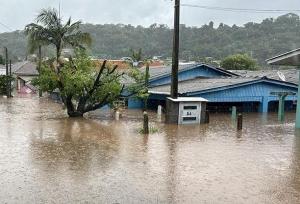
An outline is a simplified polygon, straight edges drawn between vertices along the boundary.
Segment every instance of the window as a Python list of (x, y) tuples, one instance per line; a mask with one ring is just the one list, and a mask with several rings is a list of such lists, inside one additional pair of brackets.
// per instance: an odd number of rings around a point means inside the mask
[(184, 106), (184, 110), (197, 110), (197, 106)]
[(195, 117), (183, 117), (183, 121), (194, 121), (198, 118)]

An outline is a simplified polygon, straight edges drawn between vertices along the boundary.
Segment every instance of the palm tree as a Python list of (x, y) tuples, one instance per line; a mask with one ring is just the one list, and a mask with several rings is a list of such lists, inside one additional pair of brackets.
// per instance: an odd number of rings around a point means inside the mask
[(79, 30), (80, 24), (81, 26), (81, 21), (77, 21), (73, 23), (71, 21), (71, 16), (65, 24), (63, 24), (62, 19), (58, 13), (56, 9), (48, 9), (42, 9), (40, 13), (36, 18), (36, 23), (32, 23), (25, 26), (25, 32), (28, 37), (29, 51), (33, 52), (40, 46), (44, 46), (53, 45), (56, 50), (56, 60), (58, 61), (61, 54), (62, 48), (68, 46), (75, 47), (84, 48), (83, 45), (91, 45), (91, 38), (89, 33), (85, 33)]

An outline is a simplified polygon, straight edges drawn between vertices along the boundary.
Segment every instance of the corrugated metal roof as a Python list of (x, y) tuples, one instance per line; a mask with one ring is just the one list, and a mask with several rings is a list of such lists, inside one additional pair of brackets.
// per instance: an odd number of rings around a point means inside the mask
[(39, 74), (37, 70), (37, 65), (34, 63), (29, 61), (25, 61), (23, 62), (19, 62), (12, 65), (12, 71), (13, 73), (18, 75), (33, 76), (37, 76)]
[(295, 69), (285, 69), (283, 70), (261, 70), (257, 71), (239, 70), (230, 70), (230, 71), (239, 75), (243, 77), (267, 77), (271, 79), (280, 80), (279, 75), (276, 73), (279, 71), (285, 75), (286, 81), (291, 83), (298, 84), (299, 78), (299, 70)]
[(300, 64), (300, 48), (298, 48), (293, 50), (292, 50), (282, 54), (276, 56), (266, 60), (268, 64), (275, 65), (295, 66), (299, 66)]
[[(172, 67), (170, 66), (161, 66), (159, 67), (155, 67), (149, 68), (149, 70), (150, 78), (154, 78), (168, 74), (172, 73), (171, 72)], [(191, 67), (191, 65), (180, 65), (179, 68), (179, 70), (181, 70), (185, 69), (189, 67)], [(144, 68), (139, 69), (143, 72), (145, 72), (146, 69)], [(192, 66), (194, 66), (193, 64)]]
[[(213, 66), (205, 64), (196, 64), (190, 65), (192, 64), (188, 64), (186, 65), (180, 65), (179, 68), (179, 72), (196, 68), (196, 67), (205, 66), (215, 70), (221, 72), (225, 73), (227, 76), (237, 76), (237, 74), (230, 72), (222, 68), (213, 67)], [(170, 66), (166, 66), (168, 67), (162, 67), (150, 68), (149, 71), (150, 75), (150, 79), (152, 79), (159, 78), (159, 77), (171, 75), (171, 71), (172, 67)], [(145, 68), (142, 68), (141, 71), (145, 72)]]
[[(208, 79), (198, 78), (191, 80), (190, 80), (179, 82), (178, 87), (179, 93), (182, 94), (190, 92), (194, 92), (206, 90), (223, 87), (252, 81), (259, 80), (259, 78), (252, 78), (234, 77), (230, 77), (228, 78), (212, 78)], [(163, 86), (158, 86), (151, 88), (150, 87), (150, 92), (169, 93), (170, 91), (170, 85), (161, 85)]]

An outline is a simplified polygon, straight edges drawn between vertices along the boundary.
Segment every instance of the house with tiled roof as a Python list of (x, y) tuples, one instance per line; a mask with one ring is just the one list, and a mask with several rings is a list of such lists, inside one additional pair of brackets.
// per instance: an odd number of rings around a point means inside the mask
[(18, 92), (23, 93), (34, 93), (36, 92), (36, 88), (31, 84), (31, 80), (39, 75), (36, 63), (28, 61), (24, 61), (22, 62), (18, 62), (12, 65), (12, 72), (14, 76), (16, 79), (16, 88)]

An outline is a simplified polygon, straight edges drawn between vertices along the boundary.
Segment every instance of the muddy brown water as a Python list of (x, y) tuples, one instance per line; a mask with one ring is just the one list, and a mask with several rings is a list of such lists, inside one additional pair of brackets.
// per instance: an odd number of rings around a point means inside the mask
[(88, 115), (86, 119), (68, 119), (60, 105), (46, 99), (20, 97), (8, 100), (0, 98), (0, 203), (7, 203), (300, 203), (300, 133), (294, 132), (294, 113), (287, 114), (285, 124), (277, 122), (276, 114), (263, 115), (259, 114), (244, 114), (244, 128), (241, 133), (237, 133), (228, 113), (211, 115), (209, 125), (186, 126), (166, 125), (158, 122), (154, 113), (150, 114), (151, 125), (160, 131), (148, 136), (139, 135), (138, 130), (141, 125), (142, 111), (127, 111), (119, 122), (111, 120), (109, 112), (96, 112)]

